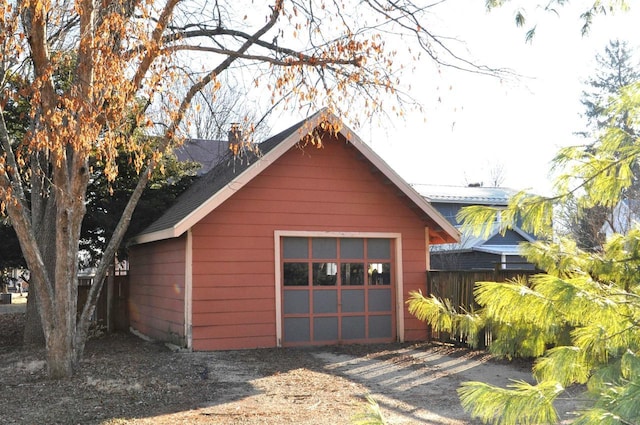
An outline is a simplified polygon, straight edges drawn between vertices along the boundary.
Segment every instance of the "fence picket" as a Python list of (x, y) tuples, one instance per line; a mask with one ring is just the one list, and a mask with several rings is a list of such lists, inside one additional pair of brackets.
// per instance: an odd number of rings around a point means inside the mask
[[(476, 310), (480, 307), (475, 301), (473, 293), (475, 283), (484, 281), (503, 282), (515, 279), (520, 276), (528, 277), (535, 274), (540, 273), (540, 271), (527, 270), (479, 270), (475, 271), (427, 271), (427, 284), (428, 294), (443, 299), (449, 299), (458, 312), (466, 311), (471, 312)], [(432, 339), (448, 343), (467, 345), (465, 340), (459, 336), (446, 333), (431, 332)], [(491, 343), (491, 333), (489, 329), (486, 329), (480, 345), (482, 347), (488, 347)]]

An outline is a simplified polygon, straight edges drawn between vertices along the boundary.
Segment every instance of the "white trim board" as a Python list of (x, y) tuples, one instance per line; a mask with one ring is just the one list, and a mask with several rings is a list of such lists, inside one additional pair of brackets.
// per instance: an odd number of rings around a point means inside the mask
[(185, 284), (184, 292), (185, 296), (184, 307), (184, 335), (186, 347), (188, 349), (192, 349), (193, 337), (192, 331), (193, 327), (193, 250), (192, 233), (190, 229), (187, 233), (187, 237), (185, 245), (185, 277), (184, 286)]

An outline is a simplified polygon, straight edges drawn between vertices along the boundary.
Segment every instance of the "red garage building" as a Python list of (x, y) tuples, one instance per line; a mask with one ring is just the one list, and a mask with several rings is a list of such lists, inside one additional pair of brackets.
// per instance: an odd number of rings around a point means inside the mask
[(183, 194), (165, 214), (136, 238), (130, 250), (130, 318), (132, 328), (145, 335), (196, 350), (237, 349), (263, 347), (419, 340), (427, 337), (427, 326), (408, 314), (405, 304), (409, 291), (425, 289), (430, 244), (451, 243), (460, 239), (457, 230), (336, 117), (324, 110), (258, 145), (259, 155), (227, 156)]

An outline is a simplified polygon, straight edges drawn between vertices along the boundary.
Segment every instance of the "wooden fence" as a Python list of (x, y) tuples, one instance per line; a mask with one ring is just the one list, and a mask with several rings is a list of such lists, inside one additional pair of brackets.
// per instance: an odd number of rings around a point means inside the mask
[[(129, 327), (128, 304), (128, 293), (129, 289), (128, 280), (128, 275), (119, 275), (112, 276), (112, 280), (107, 276), (98, 299), (92, 321), (97, 328), (108, 332), (117, 331), (128, 331)], [(78, 296), (78, 312), (82, 311), (88, 295), (88, 293), (93, 282), (91, 278), (79, 279)]]
[[(490, 281), (495, 282), (503, 282), (511, 280), (521, 276), (527, 277), (541, 272), (540, 271), (524, 270), (481, 270), (477, 271), (431, 271), (427, 272), (427, 287), (428, 293), (442, 299), (447, 299), (451, 301), (451, 305), (459, 312), (465, 311), (469, 312), (477, 310), (479, 306), (476, 302), (473, 293), (476, 282)], [(443, 342), (447, 342), (459, 344), (466, 344), (466, 340), (458, 335), (451, 335), (447, 333), (432, 332), (431, 338)], [(480, 347), (487, 347), (491, 344), (492, 336), (490, 330), (486, 330), (480, 339)]]

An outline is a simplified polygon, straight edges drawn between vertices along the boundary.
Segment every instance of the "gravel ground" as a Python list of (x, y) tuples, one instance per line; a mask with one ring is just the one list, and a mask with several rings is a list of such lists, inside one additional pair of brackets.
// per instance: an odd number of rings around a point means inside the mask
[[(370, 395), (379, 403), (388, 424), (440, 424), (444, 425), (477, 424), (461, 409), (456, 392), (461, 382), (473, 379), (504, 386), (511, 379), (531, 380), (530, 364), (496, 361), (486, 354), (443, 345), (411, 344), (364, 345), (300, 349), (267, 349), (194, 353), (173, 351), (162, 344), (144, 341), (130, 334), (114, 334), (89, 341), (81, 368), (75, 376), (68, 380), (54, 381), (47, 379), (43, 350), (25, 350), (20, 348), (22, 313), (0, 314), (0, 400), (2, 424), (259, 424), (337, 425), (353, 423), (354, 415), (367, 410), (366, 396)], [(559, 408), (565, 418), (574, 407), (575, 401), (568, 397)]]

